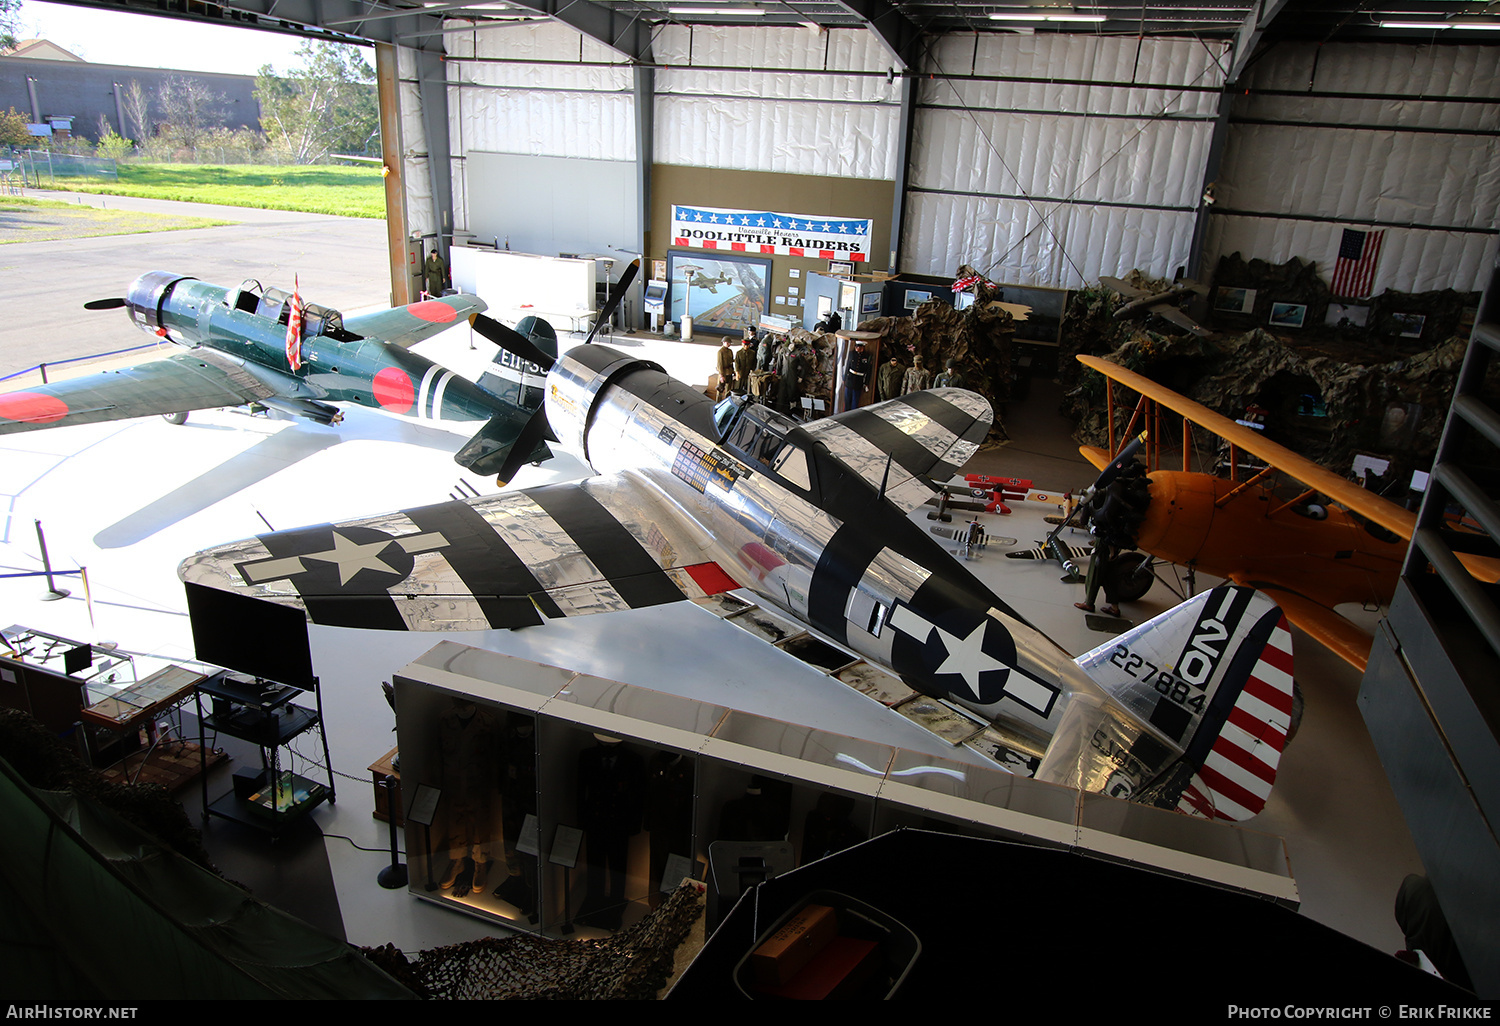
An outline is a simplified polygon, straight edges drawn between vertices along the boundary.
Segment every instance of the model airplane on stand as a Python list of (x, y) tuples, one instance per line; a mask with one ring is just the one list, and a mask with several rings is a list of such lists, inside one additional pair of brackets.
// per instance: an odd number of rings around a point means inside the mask
[[(290, 293), (248, 281), (233, 289), (178, 274), (154, 270), (137, 278), (124, 298), (99, 300), (85, 305), (94, 311), (124, 307), (141, 330), (184, 347), (172, 355), (123, 368), (0, 394), (0, 434), (156, 415), (181, 423), (188, 411), (254, 403), (328, 425), (343, 418), (338, 404), (353, 404), (430, 422), (486, 422), (454, 459), (477, 474), (493, 474), (531, 418), (521, 404), (520, 369), (508, 350), (497, 351), (496, 368), (477, 385), (411, 351), (409, 347), (467, 318), (483, 336), (532, 342), (483, 314), (485, 303), (476, 296), (454, 295), (344, 318), (339, 311), (303, 301), (297, 289)], [(546, 459), (545, 446), (533, 445), (524, 455)], [(536, 336), (553, 338), (551, 328), (539, 322)], [(624, 292), (617, 284), (611, 304)], [(508, 391), (510, 377), (519, 383)]]
[(395, 512), (350, 523), (278, 532), (204, 551), (180, 565), (191, 603), (216, 601), (212, 589), (295, 608), (319, 625), (400, 630), (542, 629), (552, 619), (691, 600), (743, 588), (833, 644), (930, 695), (964, 705), (1004, 728), (1036, 779), (1221, 818), (1241, 819), (1259, 812), (1272, 786), (1292, 707), (1291, 640), (1278, 607), (1251, 589), (1229, 586), (1206, 593), (1075, 660), (952, 558), (910, 515), (974, 453), (992, 423), (987, 400), (960, 388), (927, 391), (805, 424), (736, 397), (717, 403), (649, 361), (588, 343), (553, 358), (528, 342), (515, 355), (546, 369), (545, 398), (503, 462), (502, 479), (527, 459), (536, 439), (550, 437), (591, 464), (598, 477)]
[(1134, 316), (1149, 314), (1159, 316), (1200, 337), (1210, 337), (1213, 333), (1201, 325), (1177, 305), (1182, 296), (1190, 294), (1206, 294), (1207, 288), (1193, 281), (1182, 281), (1162, 292), (1152, 293), (1134, 286), (1118, 278), (1103, 275), (1099, 281), (1128, 300), (1113, 312), (1114, 319), (1121, 320)]

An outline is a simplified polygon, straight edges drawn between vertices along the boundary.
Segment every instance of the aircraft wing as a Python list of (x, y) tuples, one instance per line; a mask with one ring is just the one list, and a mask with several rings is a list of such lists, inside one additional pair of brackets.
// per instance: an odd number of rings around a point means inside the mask
[(942, 388), (913, 393), (877, 404), (840, 413), (804, 425), (804, 430), (823, 444), (838, 459), (877, 489), (884, 488), (886, 496), (906, 514), (926, 502), (936, 491), (928, 479), (945, 480), (953, 475), (974, 455), (992, 425), (993, 413), (986, 398), (964, 389)]
[(1099, 281), (1112, 290), (1130, 299), (1142, 298), (1150, 295), (1150, 293), (1131, 285), (1120, 279), (1109, 276), (1101, 276)]
[(1264, 582), (1255, 582), (1253, 586), (1278, 604), (1289, 621), (1313, 639), (1363, 673), (1366, 668), (1373, 641), (1373, 635), (1326, 606), (1282, 587)]
[(56, 382), (0, 395), (0, 434), (76, 424), (100, 422), (243, 404), (276, 395), (280, 391), (273, 382), (251, 374), (242, 362), (211, 349), (200, 348), (116, 370)]
[(1151, 305), (1148, 309), (1149, 313), (1166, 319), (1194, 334), (1204, 338), (1211, 337), (1213, 333), (1200, 324), (1172, 302), (1165, 301), (1159, 304)]
[(1331, 500), (1397, 534), (1410, 540), (1417, 519), (1414, 514), (1245, 427), (1139, 374), (1108, 361), (1088, 355), (1079, 355), (1078, 360), (1086, 366), (1161, 404), (1326, 496)]
[(468, 630), (530, 626), (548, 619), (662, 604), (714, 594), (742, 586), (714, 559), (712, 538), (658, 498), (656, 491), (637, 475), (612, 475), (405, 510), (340, 525), (326, 524), (274, 533), (209, 549), (181, 563), (178, 575), (186, 582), (301, 608), (312, 622), (324, 625), (401, 630)]
[(363, 337), (377, 339), (405, 349), (487, 308), (487, 304), (476, 296), (459, 294), (430, 299), (405, 306), (346, 316), (343, 323), (346, 330)]

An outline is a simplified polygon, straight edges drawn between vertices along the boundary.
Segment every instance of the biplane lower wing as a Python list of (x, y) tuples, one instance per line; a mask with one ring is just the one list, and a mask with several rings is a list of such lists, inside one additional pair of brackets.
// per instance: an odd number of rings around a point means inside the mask
[(1277, 603), (1290, 623), (1335, 654), (1363, 673), (1366, 667), (1373, 642), (1373, 635), (1331, 609), (1284, 587), (1261, 581), (1248, 581), (1235, 579), (1237, 583), (1254, 587)]

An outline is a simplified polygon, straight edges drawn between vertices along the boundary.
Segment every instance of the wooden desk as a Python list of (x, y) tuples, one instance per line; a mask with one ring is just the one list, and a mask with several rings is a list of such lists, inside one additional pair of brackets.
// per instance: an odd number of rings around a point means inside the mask
[(373, 814), (374, 818), (387, 822), (391, 819), (388, 798), (388, 793), (384, 784), (385, 776), (390, 775), (396, 777), (397, 785), (395, 795), (397, 802), (395, 825), (404, 827), (404, 814), (401, 800), (400, 775), (393, 765), (393, 761), (398, 754), (399, 748), (394, 748), (368, 767), (373, 777), (375, 804)]

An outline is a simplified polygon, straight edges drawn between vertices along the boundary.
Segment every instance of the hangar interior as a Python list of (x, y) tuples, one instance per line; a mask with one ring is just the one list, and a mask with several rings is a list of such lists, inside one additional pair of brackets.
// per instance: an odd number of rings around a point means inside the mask
[[(416, 6), (336, 0), (206, 7), (115, 0), (76, 6), (201, 19), (374, 45), (382, 104), (393, 303), (415, 299), (413, 268), (430, 248), (451, 257), (454, 248), (611, 258), (606, 274), (703, 249), (676, 244), (673, 206), (869, 219), (873, 228), (858, 271), (952, 280), (965, 265), (1007, 288), (1072, 289), (1137, 268), (1155, 278), (1211, 280), (1222, 257), (1334, 266), (1348, 224), (1385, 234), (1372, 292), (1488, 292), (1479, 322), (1493, 322), (1500, 194), (1500, 20), (1459, 3), (1376, 5), (1297, 0), (1196, 7), (1185, 3), (1058, 5), (958, 2), (671, 5), (640, 0)], [(1433, 726), (1415, 741), (1390, 728), (1374, 737), (1405, 811), (1439, 793), (1461, 811), (1456, 832), (1424, 814), (1412, 837), (1463, 942), (1492, 954), (1500, 912), (1494, 821), (1494, 679), (1465, 681), (1461, 665), (1439, 684), (1392, 646), (1387, 693)], [(828, 270), (828, 256), (773, 255), (765, 312), (811, 327), (810, 275)], [(1475, 649), (1492, 661), (1495, 636), (1472, 595), (1457, 604), (1481, 623)], [(639, 284), (628, 299), (622, 329), (646, 323)], [(1413, 625), (1429, 620), (1421, 587), (1408, 592)]]

